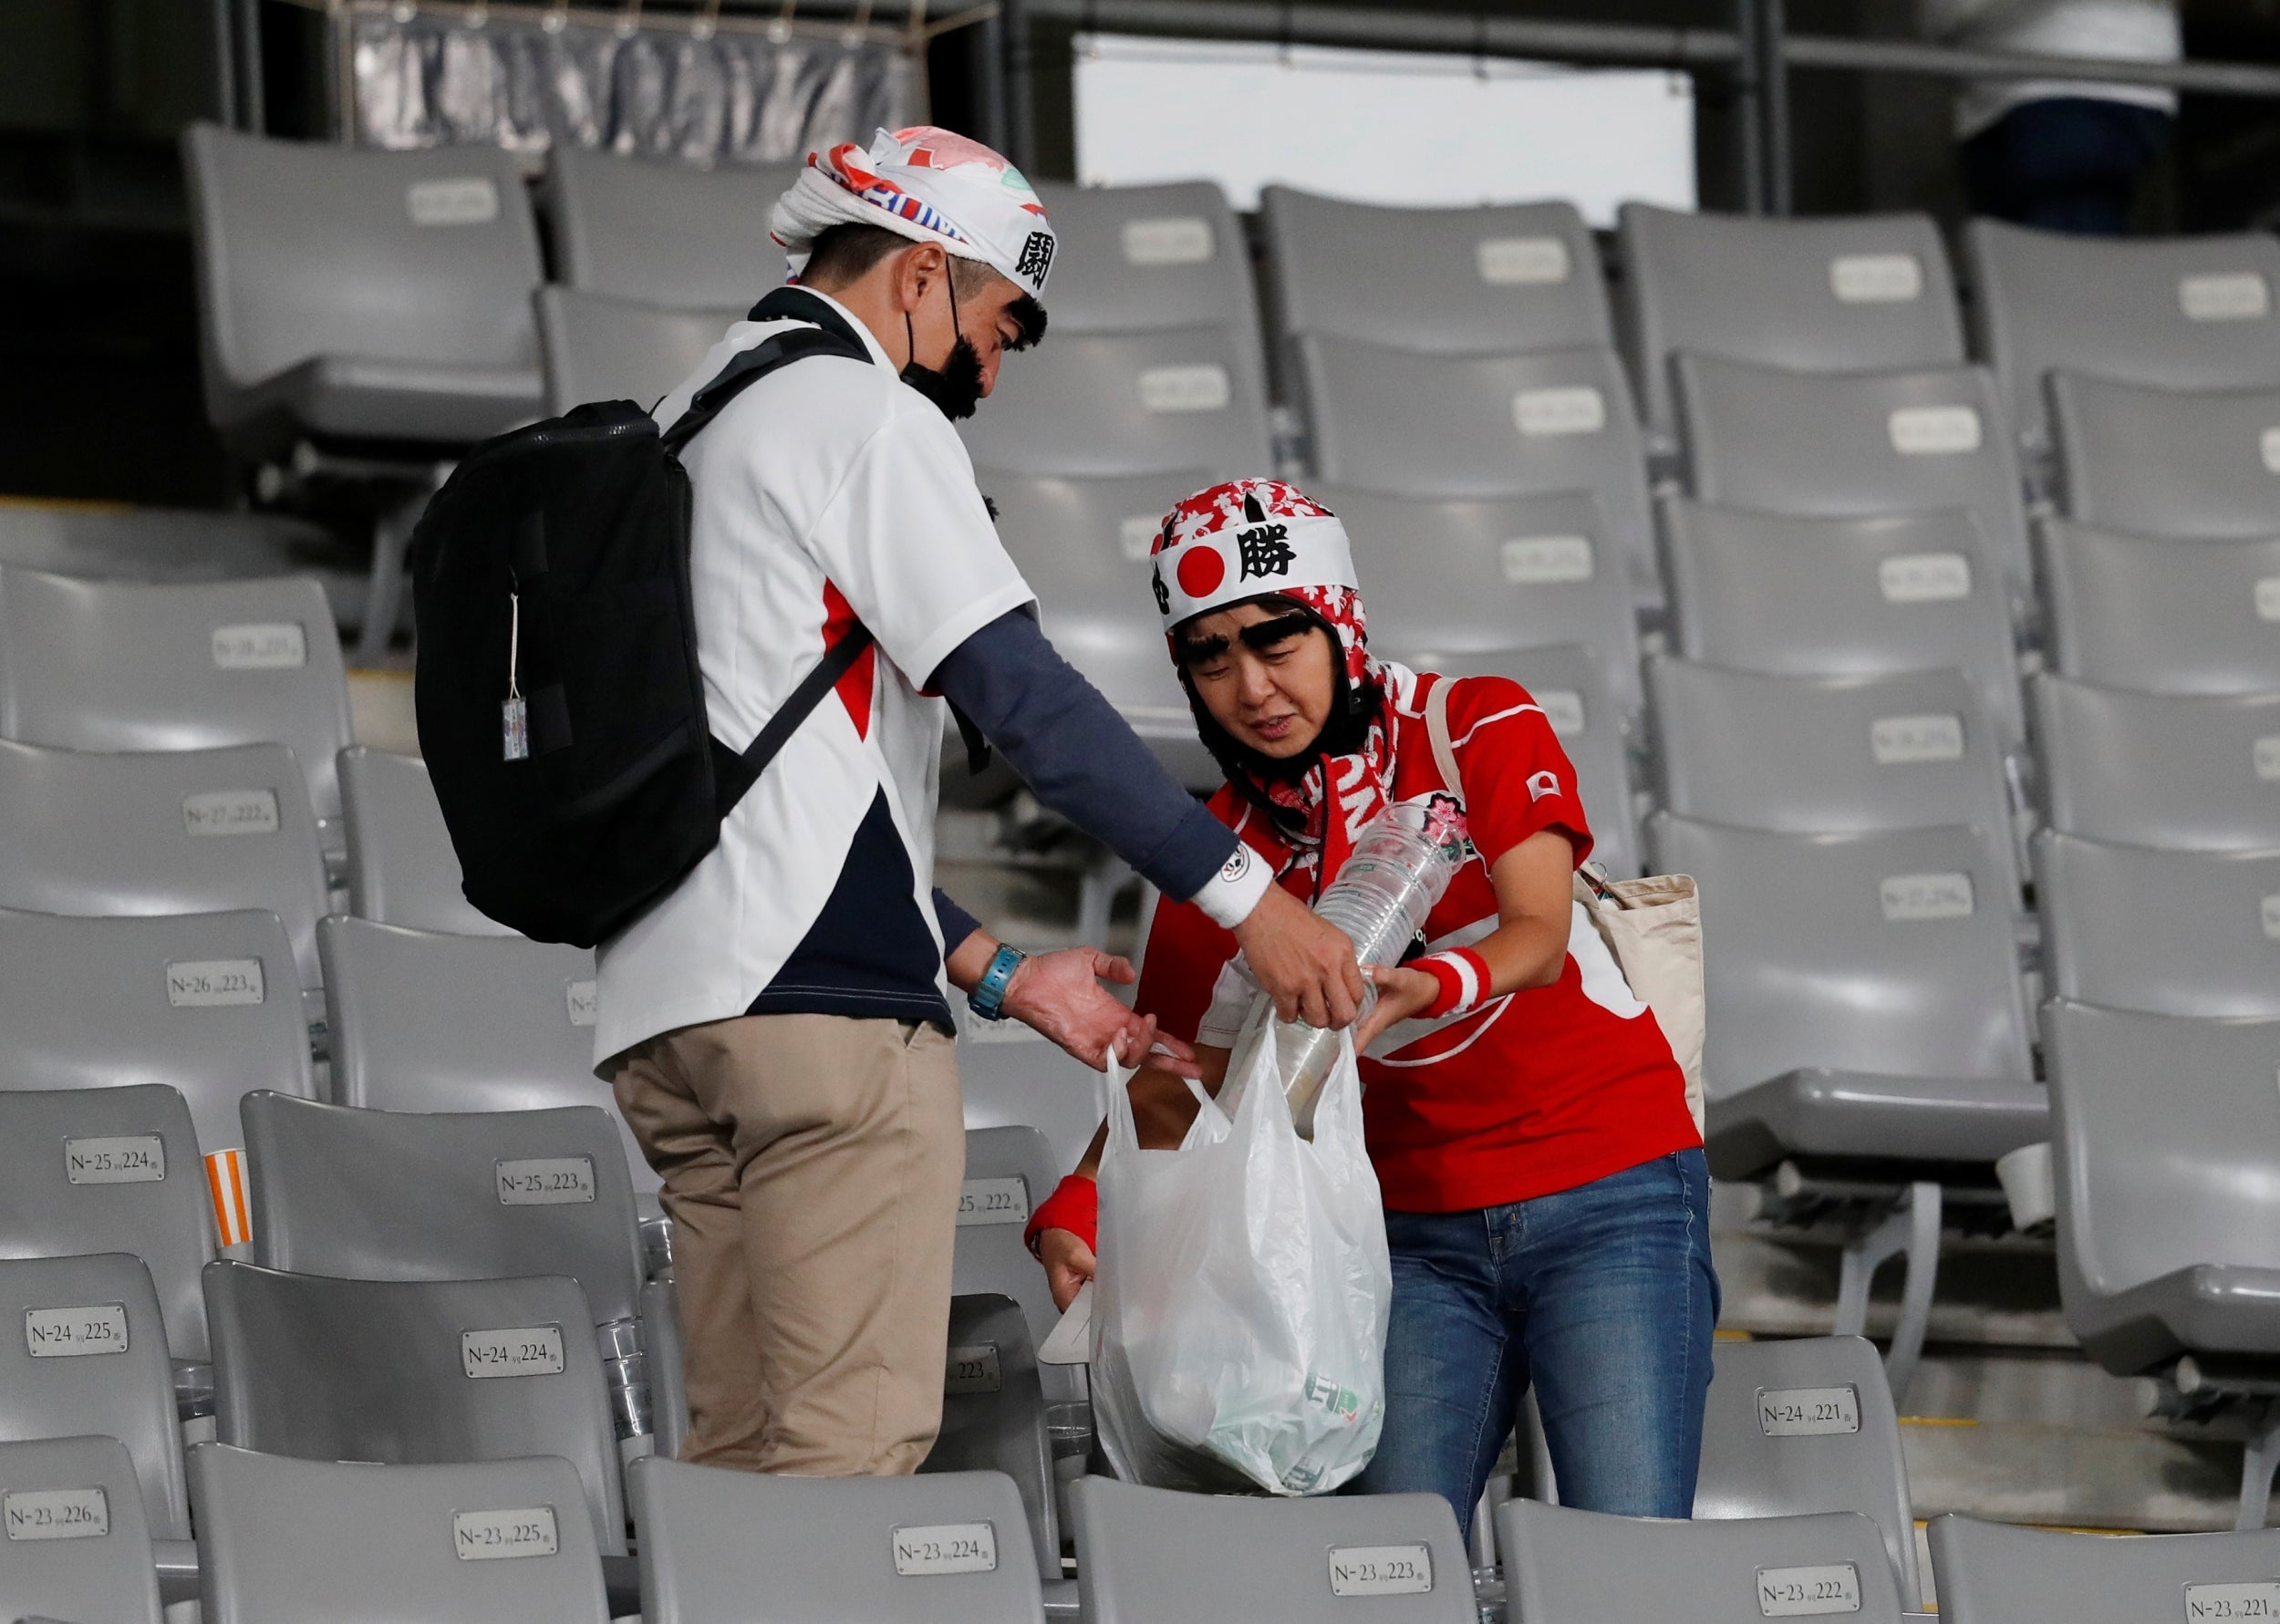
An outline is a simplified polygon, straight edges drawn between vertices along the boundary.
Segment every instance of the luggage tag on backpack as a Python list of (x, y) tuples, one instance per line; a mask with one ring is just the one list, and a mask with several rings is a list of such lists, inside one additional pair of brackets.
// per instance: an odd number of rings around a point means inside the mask
[(510, 650), (509, 693), (503, 704), (503, 758), (508, 761), (524, 760), (529, 757), (527, 706), (519, 690), (519, 594), (510, 593)]

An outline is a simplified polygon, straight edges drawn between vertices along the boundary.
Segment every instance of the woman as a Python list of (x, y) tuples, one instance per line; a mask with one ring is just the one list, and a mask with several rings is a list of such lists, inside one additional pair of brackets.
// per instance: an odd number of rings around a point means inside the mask
[[(1202, 737), (1228, 777), (1209, 805), (1294, 894), (1311, 903), (1339, 871), (1357, 833), (1390, 802), (1463, 817), (1467, 854), (1404, 965), (1373, 971), (1378, 1003), (1358, 1031), (1367, 1142), (1384, 1195), (1394, 1277), (1382, 1442), (1356, 1489), (1443, 1493), (1465, 1526), (1532, 1381), (1564, 1504), (1618, 1514), (1686, 1517), (1691, 1509), (1718, 1291), (1707, 1243), (1707, 1174), (1681, 1069), (1572, 895), (1571, 874), (1592, 845), (1572, 769), (1542, 711), (1517, 684), (1500, 678), (1446, 678), (1373, 658), (1346, 536), (1335, 517), (1290, 485), (1254, 478), (1210, 488), (1172, 510), (1156, 544), (1154, 594)], [(1156, 913), (1136, 1003), (1168, 1034), (1192, 1040), (1214, 1090), (1252, 998), (1229, 936), (1192, 907), (1166, 903)], [(1093, 1271), (1098, 1136), (1083, 1164), (1031, 1217), (1030, 1239), (1064, 1306)], [(1143, 1145), (1177, 1146), (1197, 1109), (1184, 1081), (1146, 1069), (1130, 1085)], [(1425, 720), (1426, 701), (1442, 683), (1458, 783), (1441, 781)]]

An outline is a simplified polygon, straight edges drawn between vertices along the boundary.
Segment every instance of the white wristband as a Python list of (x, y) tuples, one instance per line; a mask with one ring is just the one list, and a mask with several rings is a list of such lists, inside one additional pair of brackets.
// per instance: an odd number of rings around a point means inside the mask
[(1235, 851), (1218, 872), (1190, 900), (1216, 923), (1230, 930), (1240, 925), (1253, 911), (1274, 880), (1267, 864), (1238, 839)]

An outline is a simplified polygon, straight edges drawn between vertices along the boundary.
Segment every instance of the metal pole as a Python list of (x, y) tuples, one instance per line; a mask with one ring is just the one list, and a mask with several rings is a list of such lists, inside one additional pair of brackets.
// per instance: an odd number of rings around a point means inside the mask
[(1729, 78), (1731, 92), (1730, 116), (1734, 126), (1734, 160), (1745, 212), (1754, 216), (1767, 212), (1764, 146), (1763, 87), (1760, 80), (1766, 57), (1759, 41), (1765, 22), (1763, 0), (1735, 0), (1733, 10), (1737, 49)]
[(236, 41), (234, 0), (212, 0), (211, 10), (214, 52), (215, 118), (229, 128), (239, 128), (236, 89)]
[(262, 62), (263, 53), (259, 0), (238, 0), (238, 44), (241, 64), (238, 87), (241, 104), (240, 127), (254, 134), (265, 134), (265, 108)]
[(969, 60), (979, 140), (1000, 153), (1006, 153), (1010, 137), (1006, 92), (1004, 29), (1001, 16), (993, 14), (969, 30)]
[(1756, 39), (1759, 108), (1763, 132), (1760, 153), (1765, 169), (1762, 189), (1767, 212), (1779, 217), (1792, 213), (1792, 171), (1788, 87), (1786, 56), (1786, 0), (1760, 0)]
[(1000, 17), (1004, 47), (1003, 76), (1007, 143), (1001, 150), (1025, 175), (1035, 168), (1035, 136), (1032, 78), (1031, 0), (1002, 0)]

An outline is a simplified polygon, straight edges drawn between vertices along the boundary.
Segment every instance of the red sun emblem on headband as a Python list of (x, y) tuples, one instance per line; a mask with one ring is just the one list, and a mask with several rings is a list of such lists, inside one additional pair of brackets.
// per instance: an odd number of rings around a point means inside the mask
[(1218, 551), (1208, 546), (1198, 546), (1188, 549), (1176, 566), (1176, 577), (1183, 594), (1193, 601), (1204, 599), (1219, 587), (1225, 577), (1226, 564)]

